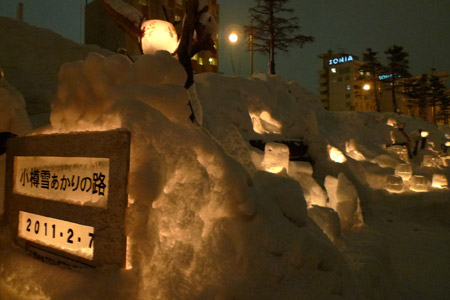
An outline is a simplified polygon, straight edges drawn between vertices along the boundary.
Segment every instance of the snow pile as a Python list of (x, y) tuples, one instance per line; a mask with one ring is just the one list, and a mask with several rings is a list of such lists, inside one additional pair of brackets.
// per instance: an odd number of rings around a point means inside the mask
[(13, 133), (17, 135), (23, 135), (27, 133), (31, 130), (31, 124), (28, 115), (26, 111), (26, 107), (24, 99), (21, 93), (18, 91), (10, 84), (4, 79), (0, 79), (0, 108), (1, 106), (0, 115), (0, 132), (8, 131)]
[[(25, 102), (20, 92), (19, 92), (4, 79), (0, 79), (0, 132), (11, 132), (17, 135), (23, 135), (31, 131), (31, 124), (25, 108)], [(5, 155), (0, 155), (0, 216), (3, 212), (4, 194), (5, 168)]]
[(101, 49), (95, 46), (89, 46), (81, 45), (60, 36), (52, 31), (32, 26), (26, 23), (10, 18), (0, 16), (0, 67), (4, 70), (5, 78), (23, 94), (27, 104), (26, 106), (32, 122), (35, 128), (49, 123), (50, 105), (55, 97), (55, 93), (58, 82), (58, 73), (61, 65), (67, 62), (85, 58), (88, 53), (93, 52), (98, 52), (104, 55), (110, 55), (109, 51)]
[[(17, 293), (24, 297), (40, 295), (41, 299), (99, 299), (100, 292), (118, 299), (356, 299), (360, 293), (342, 256), (322, 232), (307, 216), (306, 205), (299, 183), (291, 179), (257, 171), (252, 175), (223, 149), (207, 131), (188, 124), (187, 92), (183, 88), (185, 72), (178, 62), (165, 52), (159, 52), (155, 55), (144, 55), (134, 64), (118, 55), (105, 58), (96, 54), (89, 55), (86, 60), (64, 65), (61, 70), (57, 98), (52, 107), (51, 126), (39, 132), (45, 133), (108, 129), (122, 127), (131, 130), (132, 140), (129, 197), (132, 204), (127, 215), (127, 232), (131, 242), (133, 269), (126, 271), (104, 269), (89, 271), (88, 275), (42, 264), (27, 258), (5, 246), (1, 250), (0, 283), (11, 293)], [(9, 245), (9, 235), (2, 233), (2, 245)], [(25, 281), (30, 288), (24, 291), (21, 286)], [(30, 266), (25, 272), (21, 269), (25, 264)], [(18, 267), (10, 267), (18, 260)]]

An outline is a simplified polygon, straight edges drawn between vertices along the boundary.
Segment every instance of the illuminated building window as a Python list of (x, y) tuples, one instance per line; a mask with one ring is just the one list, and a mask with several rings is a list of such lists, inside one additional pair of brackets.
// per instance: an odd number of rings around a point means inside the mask
[(203, 65), (203, 58), (199, 57), (198, 59), (198, 63), (199, 65)]
[(210, 57), (208, 60), (210, 65), (216, 66), (217, 64), (217, 59), (215, 58)]
[(337, 73), (336, 68), (331, 68), (330, 71), (331, 69), (331, 73), (336, 73), (336, 71)]

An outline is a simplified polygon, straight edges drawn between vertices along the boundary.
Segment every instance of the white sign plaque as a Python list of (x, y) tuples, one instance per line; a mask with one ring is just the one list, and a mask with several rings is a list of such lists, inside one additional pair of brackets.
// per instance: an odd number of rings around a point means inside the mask
[(13, 192), (17, 194), (51, 200), (66, 202), (78, 205), (84, 205), (98, 207), (105, 207), (107, 203), (109, 184), (109, 158), (73, 157), (26, 156), (15, 156), (14, 161)]
[(18, 236), (32, 242), (42, 245), (60, 249), (64, 251), (89, 260), (93, 260), (94, 246), (94, 228), (91, 226), (80, 225), (75, 223), (21, 211), (19, 211), (19, 217)]

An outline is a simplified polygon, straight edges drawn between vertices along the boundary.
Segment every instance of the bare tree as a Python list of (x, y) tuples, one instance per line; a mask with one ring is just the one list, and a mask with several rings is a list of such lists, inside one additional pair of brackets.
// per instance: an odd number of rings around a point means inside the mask
[(245, 26), (247, 32), (252, 35), (252, 46), (254, 50), (262, 54), (269, 56), (269, 70), (270, 74), (275, 74), (275, 55), (276, 49), (286, 53), (291, 46), (297, 45), (301, 47), (306, 43), (313, 42), (313, 37), (301, 35), (300, 32), (301, 28), (298, 24), (298, 18), (286, 16), (294, 13), (293, 9), (285, 7), (289, 0), (256, 0), (256, 6), (249, 9), (251, 22), (251, 26)]

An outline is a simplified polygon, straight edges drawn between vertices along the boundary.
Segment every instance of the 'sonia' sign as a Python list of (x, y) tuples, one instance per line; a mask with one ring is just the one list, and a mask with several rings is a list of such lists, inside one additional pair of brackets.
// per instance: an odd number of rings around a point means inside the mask
[(31, 252), (35, 257), (50, 263), (78, 266), (82, 265), (95, 267), (107, 264), (125, 266), (126, 252), (126, 239), (124, 225), (125, 210), (127, 206), (127, 191), (130, 145), (130, 133), (122, 130), (112, 131), (46, 135), (13, 138), (8, 143), (7, 150), (5, 204), (5, 215), (18, 244)]
[(344, 56), (337, 58), (331, 59), (329, 60), (329, 64), (330, 66), (339, 64), (354, 61), (353, 56), (349, 55), (348, 56)]

